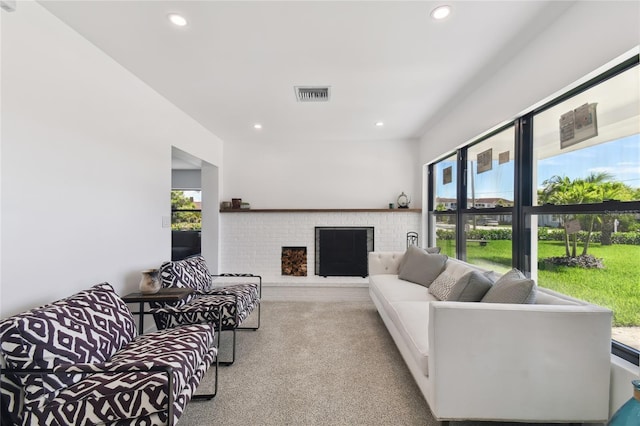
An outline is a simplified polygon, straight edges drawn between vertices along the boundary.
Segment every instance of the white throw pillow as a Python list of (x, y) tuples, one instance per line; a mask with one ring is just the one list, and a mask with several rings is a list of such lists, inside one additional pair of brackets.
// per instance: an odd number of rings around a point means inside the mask
[(443, 271), (432, 283), (428, 288), (428, 292), (438, 299), (442, 301), (447, 301), (450, 294), (457, 281), (455, 277)]

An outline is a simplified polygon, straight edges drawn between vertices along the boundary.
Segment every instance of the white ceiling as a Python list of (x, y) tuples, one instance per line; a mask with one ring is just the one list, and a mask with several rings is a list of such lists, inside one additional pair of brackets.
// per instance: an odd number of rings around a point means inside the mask
[[(433, 21), (428, 13), (442, 2), (402, 1), (286, 1), (40, 1), (46, 8), (118, 62), (227, 143), (259, 141), (386, 140), (419, 138), (437, 118), (505, 61), (568, 7), (572, 2), (523, 1), (499, 2), (469, 1), (447, 1), (454, 9), (445, 21)], [(298, 103), (292, 88), (297, 85), (331, 85), (331, 100), (327, 103)], [(188, 19), (188, 26), (180, 29), (169, 23), (166, 15), (176, 11)], [(259, 132), (252, 127), (257, 121), (264, 126)], [(384, 127), (375, 127), (376, 121), (384, 121)]]

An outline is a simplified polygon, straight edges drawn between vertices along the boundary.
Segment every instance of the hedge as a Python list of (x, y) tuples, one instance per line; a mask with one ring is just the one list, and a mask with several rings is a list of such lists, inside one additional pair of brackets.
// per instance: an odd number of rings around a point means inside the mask
[[(472, 229), (467, 232), (467, 239), (478, 240), (512, 240), (512, 232), (510, 228), (497, 228), (495, 229)], [(613, 244), (634, 245), (640, 245), (640, 232), (620, 232), (613, 233), (611, 239)], [(548, 228), (538, 228), (538, 240), (543, 241), (564, 241), (564, 232), (562, 229)], [(437, 229), (436, 234), (438, 240), (451, 240), (455, 239), (455, 230)], [(590, 243), (601, 243), (601, 231), (591, 232)], [(589, 234), (585, 231), (578, 231), (577, 238), (579, 242), (584, 242)]]

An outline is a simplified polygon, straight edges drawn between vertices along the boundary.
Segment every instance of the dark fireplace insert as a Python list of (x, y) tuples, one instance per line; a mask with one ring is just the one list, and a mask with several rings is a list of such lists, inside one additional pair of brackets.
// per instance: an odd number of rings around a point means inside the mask
[(374, 227), (315, 227), (315, 274), (323, 277), (332, 276), (359, 276), (364, 277), (368, 276), (367, 257), (369, 252), (374, 250)]

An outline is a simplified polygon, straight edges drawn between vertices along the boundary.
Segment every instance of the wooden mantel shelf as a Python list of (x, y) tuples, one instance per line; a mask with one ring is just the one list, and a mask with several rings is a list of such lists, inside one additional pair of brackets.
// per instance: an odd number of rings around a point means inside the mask
[(405, 213), (409, 212), (416, 213), (421, 213), (422, 209), (413, 208), (405, 209), (395, 208), (397, 209), (221, 209), (220, 213), (337, 213), (386, 213), (390, 212), (395, 213)]

